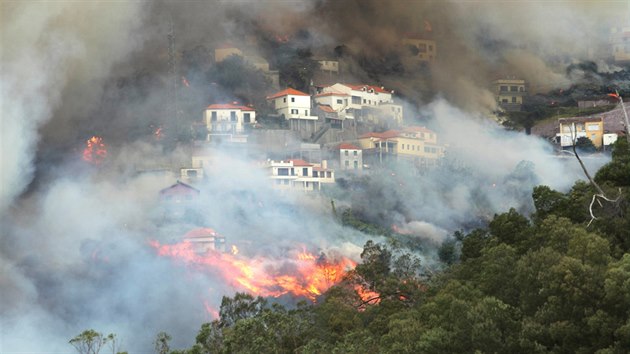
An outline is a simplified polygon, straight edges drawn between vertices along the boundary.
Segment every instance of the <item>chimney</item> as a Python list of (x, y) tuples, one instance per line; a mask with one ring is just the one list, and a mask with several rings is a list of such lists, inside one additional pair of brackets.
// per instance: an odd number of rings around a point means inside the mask
[(323, 169), (327, 169), (328, 168), (327, 164), (327, 160), (322, 160), (322, 161), (321, 165)]

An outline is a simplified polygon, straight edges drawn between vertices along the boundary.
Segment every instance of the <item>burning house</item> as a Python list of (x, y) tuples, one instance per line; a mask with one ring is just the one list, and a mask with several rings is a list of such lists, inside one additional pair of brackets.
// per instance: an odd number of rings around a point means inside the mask
[(219, 234), (211, 228), (198, 228), (191, 230), (184, 235), (183, 240), (185, 243), (189, 243), (192, 247), (193, 251), (198, 254), (204, 254), (210, 251), (225, 252), (226, 248), (225, 237)]

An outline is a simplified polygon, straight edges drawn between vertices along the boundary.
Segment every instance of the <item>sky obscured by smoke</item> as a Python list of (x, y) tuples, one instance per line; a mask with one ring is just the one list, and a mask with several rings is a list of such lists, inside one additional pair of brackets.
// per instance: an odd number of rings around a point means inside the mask
[[(392, 212), (388, 216), (366, 215), (399, 224), (408, 233), (439, 243), (445, 236), (479, 216), (479, 209), (497, 213), (516, 205), (528, 206), (522, 198), (538, 183), (566, 190), (581, 174), (574, 161), (553, 159), (546, 144), (537, 138), (506, 132), (476, 114), (492, 108), (494, 101), (487, 87), (497, 74), (513, 74), (528, 79), (533, 90), (545, 90), (569, 84), (561, 64), (587, 58), (605, 41), (608, 19), (627, 10), (620, 2), (550, 2), (337, 1), (195, 2), (7, 2), (1, 2), (0, 165), (0, 353), (69, 351), (68, 340), (86, 328), (119, 334), (127, 351), (151, 350), (151, 341), (159, 331), (167, 331), (182, 345), (190, 344), (199, 325), (209, 319), (202, 305), (204, 299), (216, 303), (233, 289), (156, 257), (146, 242), (157, 237), (167, 242), (181, 236), (153, 225), (158, 191), (174, 181), (151, 175), (135, 176), (134, 168), (151, 160), (163, 165), (186, 158), (180, 149), (165, 156), (161, 148), (129, 138), (129, 128), (150, 121), (165, 94), (168, 21), (173, 20), (179, 51), (201, 44), (211, 48), (225, 40), (241, 41), (253, 28), (291, 35), (302, 28), (310, 31), (313, 42), (330, 49), (344, 43), (352, 52), (374, 57), (399, 49), (398, 40), (403, 33), (422, 31), (427, 20), (438, 43), (438, 61), (431, 71), (431, 85), (442, 97), (419, 111), (449, 146), (449, 158), (459, 171), (436, 171), (425, 175), (377, 180), (365, 194), (352, 197), (353, 206), (380, 206)], [(333, 218), (328, 200), (308, 199), (271, 193), (265, 175), (252, 162), (219, 155), (215, 161), (220, 172), (203, 189), (201, 206), (204, 221), (234, 241), (258, 241), (262, 252), (282, 258), (283, 250), (305, 241), (320, 249), (336, 249), (356, 259), (367, 236), (340, 226)], [(138, 69), (157, 72), (154, 91), (150, 89), (141, 99), (118, 100), (108, 96), (106, 89)], [(80, 162), (80, 149), (94, 127), (101, 127), (115, 143), (105, 168), (95, 169)], [(32, 186), (33, 177), (47, 175), (42, 183)], [(48, 160), (57, 152), (66, 158)], [(381, 77), (380, 82), (394, 81), (398, 78)], [(471, 200), (484, 200), (483, 209)], [(383, 196), (373, 205), (375, 195)]]

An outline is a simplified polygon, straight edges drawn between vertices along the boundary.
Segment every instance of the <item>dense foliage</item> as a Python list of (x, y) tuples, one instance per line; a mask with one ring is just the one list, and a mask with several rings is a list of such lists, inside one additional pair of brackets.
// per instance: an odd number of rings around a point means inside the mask
[[(596, 181), (614, 201), (593, 206), (594, 221), (589, 210), (595, 189), (584, 182), (577, 182), (568, 193), (562, 193), (545, 186), (535, 187), (533, 196), (536, 212), (528, 218), (513, 209), (495, 217), (487, 226), (465, 234), (460, 232), (440, 249), (440, 258), (448, 265), (439, 275), (423, 271), (424, 267), (415, 257), (399, 248), (368, 241), (361, 255), (362, 261), (340, 284), (331, 288), (313, 306), (302, 303), (292, 310), (243, 293), (222, 300), (219, 320), (202, 325), (193, 347), (172, 353), (198, 354), (207, 353), (601, 353), (627, 353), (630, 344), (630, 217), (628, 210), (630, 195), (630, 149), (623, 138), (615, 146), (612, 161), (596, 174)], [(347, 212), (342, 221), (348, 225), (365, 226)], [(155, 342), (163, 354), (166, 342), (164, 333)]]

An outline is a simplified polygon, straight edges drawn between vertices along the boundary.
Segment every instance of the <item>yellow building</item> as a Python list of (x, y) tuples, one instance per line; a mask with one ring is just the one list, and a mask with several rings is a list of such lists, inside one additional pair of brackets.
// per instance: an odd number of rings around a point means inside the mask
[(563, 118), (559, 119), (559, 133), (555, 134), (559, 140), (562, 147), (566, 147), (573, 146), (574, 141), (581, 137), (588, 137), (598, 149), (602, 147), (604, 134), (603, 119), (600, 117), (586, 117), (584, 118)]
[(410, 53), (415, 60), (423, 62), (433, 62), (437, 55), (437, 49), (436, 42), (427, 35), (409, 34), (402, 39), (402, 45), (409, 49)]
[(239, 49), (229, 44), (225, 44), (215, 49), (215, 62), (218, 63), (233, 55), (235, 55), (243, 57), (243, 52)]
[(364, 149), (365, 154), (370, 155), (372, 162), (382, 162), (388, 159), (408, 159), (421, 166), (432, 166), (437, 164), (439, 159), (443, 157), (445, 152), (444, 146), (438, 144), (436, 133), (424, 127), (409, 127), (402, 130), (391, 130), (380, 133), (371, 132), (363, 135), (359, 138), (358, 142), (361, 148)]
[(523, 103), (523, 99), (527, 94), (527, 89), (525, 80), (511, 77), (512, 78), (503, 78), (493, 81), (495, 96), (500, 107), (507, 111), (520, 111)]

